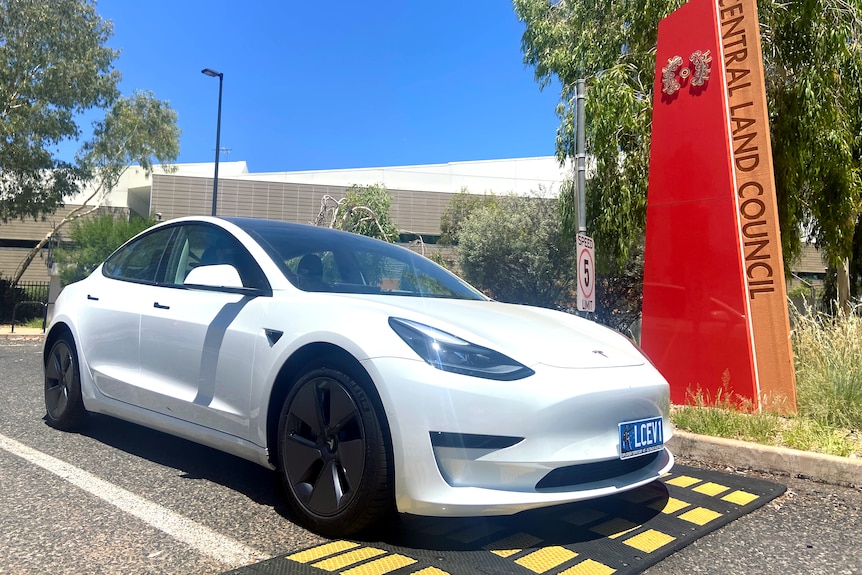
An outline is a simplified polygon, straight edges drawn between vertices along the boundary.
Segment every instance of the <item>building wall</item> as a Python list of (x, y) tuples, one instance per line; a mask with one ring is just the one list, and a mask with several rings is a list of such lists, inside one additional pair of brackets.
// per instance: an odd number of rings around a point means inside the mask
[[(4, 247), (0, 249), (0, 276), (6, 279), (12, 279), (22, 261), (26, 258), (30, 250), (26, 248), (12, 248)], [(42, 250), (41, 256), (37, 256), (32, 262), (22, 277), (22, 281), (29, 282), (47, 282), (49, 279), (48, 270), (46, 266), (47, 250)]]
[[(336, 186), (265, 181), (255, 181), (219, 178), (218, 204), (217, 211), (220, 216), (254, 217), (304, 223), (312, 222), (319, 212), (322, 200), (327, 194), (337, 200), (342, 198), (348, 188), (344, 186)], [(152, 207), (150, 212), (161, 213), (163, 220), (190, 215), (207, 215), (211, 213), (212, 201), (212, 178), (155, 174), (153, 178)], [(389, 189), (392, 200), (390, 215), (400, 230), (427, 235), (439, 235), (441, 216), (453, 194), (449, 193)]]
[[(29, 219), (24, 221), (16, 220), (0, 225), (0, 277), (10, 279), (14, 276), (32, 248), (52, 230), (54, 225), (59, 222), (78, 206), (68, 204), (42, 220)], [(25, 281), (49, 281), (47, 262), (49, 249), (46, 245), (28, 267), (21, 279)], [(121, 215), (128, 215), (128, 209), (119, 207), (102, 207), (99, 212), (112, 211)], [(66, 225), (56, 234), (61, 241), (68, 233), (70, 223)]]
[[(267, 173), (249, 173), (246, 162), (220, 162), (218, 214), (228, 216), (247, 216), (306, 223), (315, 219), (320, 210), (321, 200), (326, 194), (340, 200), (350, 185), (384, 184), (392, 197), (391, 216), (400, 230), (428, 236), (439, 236), (441, 215), (452, 196), (464, 188), (474, 193), (527, 193), (540, 189), (555, 192), (568, 168), (561, 168), (554, 157), (540, 157), (395, 167)], [(136, 165), (127, 170), (105, 201), (106, 206), (128, 210), (140, 215), (160, 215), (162, 220), (189, 215), (207, 215), (211, 213), (213, 163), (155, 166), (151, 175)], [(27, 254), (27, 244), (32, 245), (50, 231), (53, 223), (58, 221), (92, 192), (86, 188), (76, 197), (66, 199), (68, 205), (43, 221), (15, 221), (0, 225), (0, 276), (11, 277)], [(42, 281), (48, 280), (47, 267), (34, 260), (24, 276), (25, 280)], [(431, 246), (425, 246), (426, 250), (436, 250)]]
[[(61, 221), (75, 206), (66, 206), (61, 208), (55, 213), (46, 217), (44, 221), (29, 219), (23, 220), (11, 220), (4, 224), (0, 222), (0, 277), (11, 279), (15, 274), (31, 249), (25, 245), (32, 245), (44, 238), (52, 228), (54, 224)], [(31, 264), (22, 277), (22, 281), (48, 281), (48, 271), (46, 266), (47, 248)]]

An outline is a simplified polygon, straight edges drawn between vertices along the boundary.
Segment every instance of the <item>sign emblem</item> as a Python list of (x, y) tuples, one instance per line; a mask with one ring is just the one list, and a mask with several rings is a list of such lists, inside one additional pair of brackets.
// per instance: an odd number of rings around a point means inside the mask
[(678, 55), (669, 58), (666, 66), (662, 67), (662, 92), (670, 96), (677, 92), (681, 87), (680, 79), (684, 81), (691, 77), (691, 85), (695, 87), (703, 87), (710, 77), (712, 57), (709, 50), (704, 51), (698, 50), (691, 54), (688, 65), (683, 67), (683, 58)]
[(691, 54), (690, 60), (694, 67), (694, 75), (691, 81), (691, 84), (698, 87), (703, 86), (706, 81), (709, 80), (709, 75), (711, 71), (710, 64), (712, 60), (709, 49), (704, 52), (698, 50)]

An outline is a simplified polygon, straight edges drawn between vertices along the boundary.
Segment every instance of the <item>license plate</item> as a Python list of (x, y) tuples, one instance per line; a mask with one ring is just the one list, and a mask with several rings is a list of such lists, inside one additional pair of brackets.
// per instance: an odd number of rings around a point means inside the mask
[(620, 423), (619, 427), (620, 449), (620, 459), (627, 459), (659, 451), (663, 448), (663, 430), (661, 417), (652, 418)]

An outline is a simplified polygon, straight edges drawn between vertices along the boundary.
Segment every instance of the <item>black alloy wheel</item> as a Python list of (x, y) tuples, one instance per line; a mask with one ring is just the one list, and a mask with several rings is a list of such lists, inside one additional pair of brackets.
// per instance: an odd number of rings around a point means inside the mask
[(320, 368), (308, 372), (298, 380), (286, 399), (279, 419), (279, 467), (291, 507), (306, 526), (323, 535), (343, 536), (360, 532), (382, 521), (392, 506), (391, 484), (386, 442), (377, 411), (363, 388), (349, 376), (334, 369)]
[(76, 348), (69, 335), (63, 335), (52, 346), (46, 358), (44, 368), (45, 384), (44, 389), (45, 395), (46, 419), (50, 426), (63, 430), (71, 430), (82, 424), (86, 416), (86, 410), (83, 403), (80, 381), (80, 372)]

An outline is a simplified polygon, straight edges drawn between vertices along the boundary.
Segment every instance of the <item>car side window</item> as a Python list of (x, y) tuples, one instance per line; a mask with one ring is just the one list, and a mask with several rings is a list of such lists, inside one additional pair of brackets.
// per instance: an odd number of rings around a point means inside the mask
[(238, 271), (244, 287), (264, 289), (269, 285), (262, 271), (247, 250), (232, 236), (220, 228), (193, 224), (179, 227), (170, 258), (165, 280), (165, 284), (180, 286), (184, 284), (185, 279), (190, 271), (198, 266), (228, 264), (232, 266)]
[(158, 283), (160, 265), (170, 244), (175, 228), (164, 228), (138, 238), (123, 247), (112, 255), (105, 263), (103, 267), (103, 272), (106, 276), (117, 279), (149, 283)]
[(454, 297), (458, 295), (451, 288), (440, 281), (416, 268), (408, 260), (396, 259), (376, 252), (356, 252), (355, 257), (363, 278), (366, 284), (378, 287), (381, 293), (420, 295), (424, 297)]
[(343, 282), (337, 262), (333, 253), (329, 251), (322, 251), (318, 252), (311, 252), (289, 259), (284, 263), (293, 274), (294, 283), (301, 289), (308, 291), (329, 291), (332, 286)]

